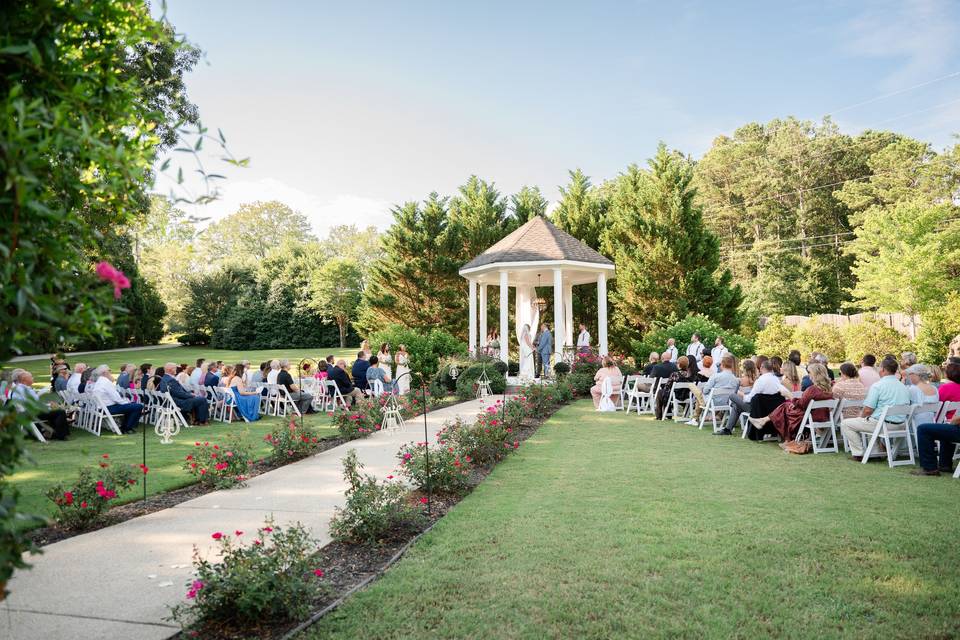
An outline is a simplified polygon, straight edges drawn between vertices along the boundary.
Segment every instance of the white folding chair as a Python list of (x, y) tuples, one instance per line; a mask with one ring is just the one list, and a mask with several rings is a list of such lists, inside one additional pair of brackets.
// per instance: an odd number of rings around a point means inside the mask
[[(653, 413), (653, 399), (655, 396), (658, 378), (643, 376), (630, 376), (633, 380), (632, 386), (628, 387), (628, 401), (626, 409), (628, 413), (631, 409), (635, 407), (638, 415)], [(647, 390), (640, 389), (645, 386)]]
[(936, 418), (936, 422), (941, 423), (948, 423), (948, 414), (952, 417), (954, 412), (960, 410), (960, 401), (946, 401), (942, 402), (940, 411)]
[(279, 398), (278, 402), (282, 403), (281, 415), (286, 416), (287, 414), (287, 407), (289, 407), (293, 414), (299, 417), (301, 413), (297, 404), (293, 400), (288, 389), (284, 385), (279, 385), (279, 389), (278, 392)]
[(841, 399), (834, 413), (833, 419), (835, 424), (840, 430), (843, 442), (844, 451), (849, 452), (850, 448), (846, 435), (840, 427), (842, 422), (845, 418), (845, 409), (857, 409), (857, 416), (862, 410), (863, 404), (863, 400), (845, 399)]
[(349, 408), (345, 399), (337, 386), (335, 381), (327, 379), (326, 384), (327, 391), (326, 395), (329, 403), (329, 411), (335, 411), (339, 406), (345, 409)]
[[(942, 411), (943, 402), (926, 403), (917, 406), (911, 417), (909, 423), (909, 428), (913, 442), (914, 448), (917, 449), (917, 428), (920, 424), (927, 423), (936, 422)], [(928, 416), (923, 418), (924, 414)], [(928, 417), (932, 415), (932, 418)]]
[[(695, 397), (693, 391), (696, 387), (696, 384), (687, 382), (673, 382), (667, 404), (671, 410), (671, 414), (674, 421), (680, 422), (689, 420), (692, 415), (695, 404)], [(687, 390), (687, 398), (684, 400), (679, 399), (677, 392)], [(663, 419), (667, 418), (665, 407)]]
[(384, 387), (383, 382), (377, 379), (369, 381), (368, 389), (367, 393), (372, 397), (380, 397), (384, 392)]
[(714, 433), (723, 428), (722, 422), (718, 430), (717, 419), (718, 414), (722, 416), (730, 413), (732, 409), (730, 402), (731, 392), (727, 391), (718, 391), (714, 389), (709, 392), (705, 398), (705, 405), (700, 417), (698, 428), (703, 429), (708, 413), (710, 417)]
[[(800, 441), (805, 431), (809, 431), (814, 455), (823, 452), (838, 452), (836, 433), (837, 426), (834, 420), (834, 414), (840, 402), (837, 398), (826, 400), (813, 401), (809, 403), (801, 421), (795, 441)], [(813, 420), (813, 410), (827, 409), (827, 420), (820, 422)], [(818, 440), (818, 431), (822, 431), (822, 435)]]
[[(860, 433), (860, 438), (864, 439), (869, 435), (869, 442), (865, 448), (861, 463), (866, 464), (878, 440), (883, 440), (886, 450), (886, 456), (890, 467), (905, 465), (913, 465), (915, 461), (913, 444), (909, 428), (910, 420), (917, 405), (894, 405), (883, 408), (876, 420), (877, 424), (872, 434)], [(906, 443), (908, 459), (904, 460), (897, 460), (901, 441)], [(903, 416), (903, 422), (890, 422), (889, 418)]]

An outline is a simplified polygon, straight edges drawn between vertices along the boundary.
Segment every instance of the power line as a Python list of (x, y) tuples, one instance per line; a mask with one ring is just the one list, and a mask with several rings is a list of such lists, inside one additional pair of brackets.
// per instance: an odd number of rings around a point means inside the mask
[(837, 109), (829, 112), (824, 115), (832, 115), (877, 102), (887, 98), (892, 97), (934, 84), (945, 80), (960, 76), (960, 71), (956, 71), (949, 74), (899, 90), (884, 94)]

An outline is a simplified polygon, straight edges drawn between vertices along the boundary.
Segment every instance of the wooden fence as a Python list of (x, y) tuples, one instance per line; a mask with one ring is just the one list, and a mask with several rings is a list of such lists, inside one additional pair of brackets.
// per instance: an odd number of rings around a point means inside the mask
[[(860, 324), (867, 320), (875, 320), (895, 329), (908, 337), (912, 340), (916, 340), (916, 335), (922, 323), (919, 315), (912, 316), (902, 313), (862, 313), (852, 315), (830, 314), (824, 314), (816, 316), (818, 323), (833, 325), (838, 328), (843, 328), (849, 325)], [(784, 317), (785, 324), (792, 326), (800, 325), (810, 320), (809, 316), (790, 315)]]

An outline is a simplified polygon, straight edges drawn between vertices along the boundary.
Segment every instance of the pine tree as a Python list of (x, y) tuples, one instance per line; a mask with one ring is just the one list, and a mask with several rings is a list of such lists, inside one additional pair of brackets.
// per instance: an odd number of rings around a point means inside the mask
[(393, 209), (394, 223), (383, 237), (384, 255), (370, 266), (356, 325), (363, 333), (382, 329), (393, 322), (412, 328), (425, 329), (440, 327), (465, 335), (467, 316), (467, 283), (457, 273), (464, 261), (463, 244), (460, 226), (452, 221), (448, 208), (448, 200), (433, 193), (423, 203), (409, 202)]
[(516, 221), (521, 224), (530, 220), (538, 216), (545, 217), (548, 202), (543, 196), (539, 188), (535, 186), (523, 186), (518, 193), (511, 196), (513, 215)]
[(742, 299), (740, 288), (732, 285), (729, 270), (719, 271), (719, 244), (717, 238), (704, 226), (701, 209), (695, 204), (696, 190), (692, 187), (693, 162), (676, 152), (670, 152), (661, 144), (647, 171), (633, 165), (618, 177), (607, 228), (602, 237), (602, 246), (617, 266), (617, 289), (611, 294), (615, 308), (614, 324), (621, 332), (621, 339), (640, 334), (659, 322), (671, 321), (696, 313), (707, 316), (725, 328), (735, 328), (739, 320), (737, 311)]
[(569, 185), (560, 188), (561, 200), (553, 216), (553, 221), (556, 226), (577, 238), (592, 248), (599, 250), (601, 232), (605, 225), (607, 202), (592, 185), (590, 179), (579, 168), (569, 172), (570, 180)]
[(449, 201), (449, 221), (462, 229), (462, 257), (469, 260), (478, 255), (512, 231), (518, 226), (515, 219), (509, 215), (506, 201), (495, 188), (495, 184), (486, 182), (474, 175), (469, 178), (466, 183), (459, 188), (459, 194)]

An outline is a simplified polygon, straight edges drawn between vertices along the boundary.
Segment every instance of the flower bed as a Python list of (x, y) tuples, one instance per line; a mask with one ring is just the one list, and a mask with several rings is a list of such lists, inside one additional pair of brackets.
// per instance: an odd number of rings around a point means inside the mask
[(111, 501), (137, 484), (142, 476), (147, 474), (149, 470), (146, 466), (121, 464), (110, 461), (108, 454), (104, 454), (97, 467), (88, 467), (80, 469), (77, 481), (66, 485), (61, 483), (51, 488), (47, 493), (47, 497), (57, 505), (56, 521), (65, 528), (78, 531), (89, 529), (100, 522)]

